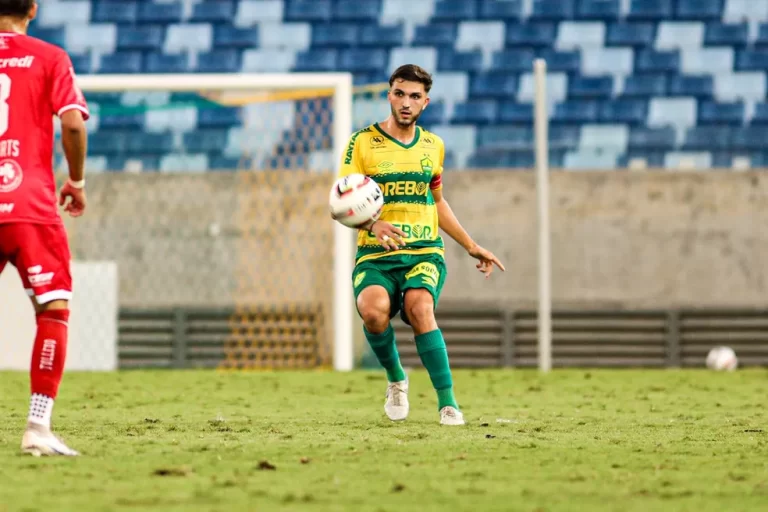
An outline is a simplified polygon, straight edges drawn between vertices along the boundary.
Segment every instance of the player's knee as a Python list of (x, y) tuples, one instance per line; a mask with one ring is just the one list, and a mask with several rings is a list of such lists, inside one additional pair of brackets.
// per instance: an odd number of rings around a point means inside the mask
[(69, 306), (67, 300), (55, 300), (47, 302), (43, 304), (39, 304), (33, 299), (33, 304), (35, 308), (36, 313), (39, 314), (46, 311), (63, 310), (67, 310)]
[(361, 294), (358, 298), (357, 304), (358, 310), (365, 326), (370, 332), (381, 332), (386, 329), (389, 322), (389, 313), (390, 309), (389, 298), (386, 293), (373, 293), (369, 294)]
[(434, 302), (430, 293), (427, 290), (420, 289), (409, 291), (406, 297), (406, 312), (409, 321), (413, 327), (419, 330), (430, 330), (435, 326), (434, 309)]

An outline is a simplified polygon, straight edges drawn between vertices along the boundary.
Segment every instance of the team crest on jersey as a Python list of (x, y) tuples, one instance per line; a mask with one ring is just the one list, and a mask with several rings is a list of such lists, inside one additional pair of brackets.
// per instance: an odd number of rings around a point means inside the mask
[(433, 163), (431, 159), (426, 155), (425, 155), (423, 159), (422, 158), (420, 162), (422, 170), (423, 171), (428, 173), (432, 173), (433, 169)]
[(354, 287), (358, 287), (362, 282), (365, 277), (366, 273), (367, 272), (363, 271), (356, 276), (353, 283)]
[(17, 162), (9, 159), (0, 161), (0, 193), (7, 193), (16, 190), (21, 184), (23, 180), (23, 173), (21, 168)]

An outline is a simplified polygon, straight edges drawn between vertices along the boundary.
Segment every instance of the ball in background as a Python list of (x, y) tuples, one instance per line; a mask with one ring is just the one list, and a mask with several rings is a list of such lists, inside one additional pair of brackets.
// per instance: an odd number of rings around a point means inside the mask
[(707, 368), (718, 371), (734, 371), (738, 366), (738, 359), (733, 349), (729, 347), (721, 346), (712, 348), (709, 352), (706, 359), (706, 364)]
[(378, 184), (369, 177), (362, 174), (352, 174), (336, 180), (330, 191), (329, 207), (332, 218), (345, 226), (352, 228), (360, 228), (379, 218), (384, 204), (384, 195)]

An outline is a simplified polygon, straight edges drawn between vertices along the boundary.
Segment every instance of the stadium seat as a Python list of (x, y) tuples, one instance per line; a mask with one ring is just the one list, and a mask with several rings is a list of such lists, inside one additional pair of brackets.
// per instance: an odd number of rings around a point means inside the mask
[(677, 0), (675, 16), (679, 19), (692, 20), (718, 20), (722, 17), (721, 6), (724, 0)]
[(479, 125), (488, 124), (492, 124), (498, 119), (498, 108), (496, 102), (492, 100), (472, 100), (465, 103), (460, 103), (455, 106), (452, 122), (455, 124), (475, 124)]
[(626, 97), (641, 97), (664, 96), (667, 94), (667, 76), (663, 73), (656, 73), (652, 74), (635, 74), (626, 78), (622, 94)]
[(647, 73), (665, 73), (678, 74), (681, 67), (679, 50), (663, 51), (657, 51), (650, 49), (639, 50), (635, 55), (634, 68), (636, 72)]
[(740, 125), (744, 122), (745, 116), (745, 105), (743, 102), (725, 103), (719, 103), (712, 101), (704, 101), (700, 103), (698, 111), (698, 123), (701, 125)]
[(434, 13), (431, 19), (438, 21), (458, 21), (476, 19), (478, 15), (477, 3), (464, 0), (436, 0), (434, 7)]
[(644, 100), (638, 98), (634, 99), (621, 99), (602, 102), (600, 106), (599, 119), (602, 122), (620, 124), (628, 124), (634, 126), (641, 125), (646, 122), (648, 115), (648, 103)]
[(212, 0), (194, 4), (190, 21), (194, 23), (203, 22), (214, 23), (229, 23), (233, 18), (235, 14), (235, 5), (233, 1), (229, 0)]
[(424, 25), (415, 27), (414, 37), (412, 41), (413, 45), (418, 47), (425, 46), (431, 46), (452, 48), (458, 36), (458, 25), (451, 23), (436, 23), (438, 24)]
[(117, 34), (117, 51), (133, 50), (158, 51), (162, 49), (165, 34), (162, 26), (146, 25), (141, 27), (119, 26)]
[(284, 18), (284, 8), (285, 4), (284, 0), (240, 0), (238, 4), (234, 20), (234, 25), (241, 28), (245, 28), (257, 26), (261, 23), (276, 23), (281, 22)]
[(290, 0), (286, 2), (285, 15), (285, 20), (291, 22), (302, 21), (317, 22), (329, 22), (333, 17), (331, 0)]
[[(536, 58), (541, 58), (545, 60), (547, 64), (547, 70), (550, 72), (559, 72), (571, 74), (575, 76), (580, 73), (582, 65), (582, 54), (579, 50), (569, 51), (560, 51), (548, 49), (537, 52)], [(527, 68), (520, 70), (521, 71), (530, 72), (533, 67), (533, 58), (529, 63), (527, 59), (523, 59), (521, 63), (529, 64)], [(516, 50), (519, 52), (526, 50)]]
[(93, 4), (91, 20), (95, 22), (108, 22), (128, 25), (136, 23), (138, 19), (138, 14), (139, 10), (137, 2), (129, 0), (113, 0), (111, 1), (103, 1)]
[(518, 81), (517, 76), (502, 72), (486, 72), (473, 75), (470, 81), (470, 96), (478, 98), (495, 98), (499, 99), (517, 95)]
[(522, 17), (523, 7), (523, 0), (508, 0), (501, 2), (494, 0), (481, 0), (479, 14), (479, 19), (502, 20), (507, 21), (518, 20)]
[(121, 52), (101, 56), (98, 68), (98, 72), (104, 74), (140, 73), (143, 71), (143, 61), (141, 52), (131, 51), (133, 52)]
[(600, 48), (605, 44), (606, 36), (606, 28), (605, 23), (601, 22), (577, 21), (565, 21), (559, 24), (557, 32), (557, 37), (554, 47), (559, 50), (570, 50), (588, 48)]
[[(530, 72), (533, 68), (533, 64), (535, 56), (533, 50), (523, 49), (509, 49), (496, 52), (492, 54), (492, 69), (494, 70), (510, 72), (514, 73), (519, 72)], [(553, 67), (553, 62), (548, 59), (548, 68)], [(577, 65), (574, 69), (578, 69)]]
[(606, 37), (606, 46), (620, 46), (647, 47), (652, 45), (655, 39), (655, 35), (656, 28), (654, 24), (649, 22), (636, 22), (634, 23), (613, 23), (608, 26)]
[(708, 75), (702, 75), (698, 76), (675, 76), (670, 79), (669, 88), (670, 96), (688, 96), (700, 98), (711, 98), (714, 91), (714, 85), (712, 76)]
[(738, 48), (746, 46), (749, 42), (749, 27), (747, 23), (740, 23), (728, 24), (720, 22), (711, 22), (706, 25), (704, 39), (705, 46), (728, 46)]
[(578, 0), (575, 16), (576, 19), (593, 20), (601, 20), (605, 21), (618, 19), (621, 12), (621, 7), (620, 0)]
[(189, 66), (188, 56), (183, 54), (177, 55), (172, 55), (157, 53), (151, 53), (146, 56), (144, 70), (148, 73), (185, 73), (190, 71)]
[(405, 27), (401, 24), (383, 27), (378, 25), (360, 25), (359, 36), (356, 42), (359, 46), (380, 47), (393, 47), (402, 45), (405, 38)]
[(359, 33), (358, 26), (353, 24), (335, 24), (321, 24), (315, 25), (312, 29), (312, 37), (311, 44), (313, 48), (336, 47), (353, 47), (359, 38)]
[(584, 100), (582, 101), (568, 101), (555, 105), (551, 121), (565, 124), (573, 124), (596, 123), (599, 117), (599, 103), (593, 100)]
[(259, 35), (257, 27), (249, 28), (240, 28), (224, 25), (214, 27), (213, 38), (213, 46), (220, 49), (235, 48), (250, 48), (258, 46), (259, 42)]
[(530, 103), (519, 103), (512, 101), (505, 101), (500, 103), (499, 112), (499, 122), (504, 123), (512, 123), (524, 125), (530, 125), (533, 121), (533, 105)]
[(140, 2), (137, 17), (138, 21), (142, 23), (161, 24), (169, 24), (181, 22), (183, 13), (183, 7), (181, 3), (165, 3), (148, 1), (150, 2)]
[(629, 133), (628, 144), (629, 151), (636, 150), (642, 150), (647, 151), (651, 150), (658, 151), (665, 151), (674, 149), (676, 135), (674, 129), (670, 127), (655, 128), (639, 127), (632, 127)]
[(241, 68), (241, 53), (237, 50), (215, 50), (211, 52), (202, 53), (197, 56), (197, 64), (196, 71), (203, 73), (233, 73), (238, 72)]
[(335, 70), (337, 66), (338, 55), (338, 51), (334, 49), (323, 48), (319, 48), (297, 53), (295, 64), (293, 68), (295, 71), (306, 72), (327, 72)]
[(559, 21), (572, 19), (575, 15), (574, 2), (558, 0), (534, 0), (531, 18), (533, 20), (538, 20)]
[(504, 38), (505, 24), (499, 21), (469, 21), (458, 24), (458, 35), (454, 45), (456, 49), (462, 51), (481, 49), (492, 51), (501, 51), (504, 47)]
[(351, 21), (356, 21), (364, 23), (370, 23), (378, 21), (381, 12), (379, 0), (337, 0), (333, 10), (333, 17), (338, 20)]
[(631, 0), (629, 12), (626, 19), (633, 20), (646, 20), (657, 21), (671, 18), (673, 14), (673, 0)]
[(613, 78), (609, 76), (604, 76), (600, 77), (575, 77), (568, 81), (568, 97), (571, 99), (594, 98), (607, 98), (613, 95)]
[(507, 47), (515, 47), (519, 46), (526, 47), (551, 47), (555, 41), (557, 32), (556, 27), (553, 23), (528, 23), (524, 24), (516, 23), (506, 23), (506, 30), (505, 43)]
[(483, 54), (479, 51), (460, 52), (450, 49), (440, 49), (438, 55), (438, 60), (437, 67), (438, 71), (479, 71), (483, 70)]
[(731, 128), (724, 126), (697, 126), (689, 128), (686, 132), (684, 140), (681, 148), (684, 151), (707, 151), (713, 149), (721, 150), (730, 146)]
[(386, 69), (388, 65), (387, 58), (387, 52), (382, 49), (372, 49), (353, 48), (349, 49), (342, 49), (339, 53), (338, 67), (350, 71), (376, 71)]

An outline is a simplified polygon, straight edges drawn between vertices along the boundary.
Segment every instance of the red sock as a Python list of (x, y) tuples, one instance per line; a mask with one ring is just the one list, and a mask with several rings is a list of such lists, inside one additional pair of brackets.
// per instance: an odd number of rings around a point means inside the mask
[(31, 379), (31, 394), (41, 394), (54, 400), (57, 396), (59, 385), (62, 379), (66, 356), (68, 329), (69, 310), (48, 310), (37, 315), (37, 332), (32, 355), (30, 375)]

